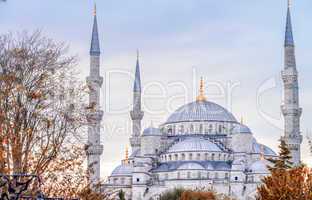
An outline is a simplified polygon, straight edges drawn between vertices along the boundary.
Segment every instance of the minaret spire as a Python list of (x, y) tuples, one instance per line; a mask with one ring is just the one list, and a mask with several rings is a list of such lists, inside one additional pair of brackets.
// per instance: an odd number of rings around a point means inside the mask
[(295, 165), (300, 164), (301, 156), (300, 146), (302, 142), (302, 136), (300, 130), (300, 119), (302, 111), (299, 105), (299, 95), (298, 74), (296, 66), (295, 47), (293, 36), (293, 32), (291, 18), (291, 2), (292, 1), (288, 0), (287, 17), (286, 22), (286, 26), (284, 48), (284, 54), (285, 58), (284, 62), (284, 68), (282, 72), (282, 77), (284, 85), (284, 103), (281, 108), (284, 119), (284, 136), (282, 137), (288, 146), (289, 150), (291, 151), (292, 161)]
[(132, 135), (130, 139), (132, 153), (140, 148), (140, 143), (141, 125), (141, 121), (144, 115), (144, 113), (141, 109), (141, 86), (140, 69), (139, 56), (139, 52), (137, 49), (137, 58), (136, 63), (135, 76), (133, 90), (133, 108), (130, 114), (132, 121)]
[(286, 23), (285, 41), (285, 47), (288, 46), (294, 46), (293, 32), (292, 28), (291, 13), (291, 0), (288, 0), (287, 18)]
[(137, 58), (136, 63), (135, 78), (133, 91), (136, 92), (141, 92), (141, 84), (140, 71), (139, 56), (139, 50), (137, 50)]
[[(103, 146), (100, 141), (100, 128), (103, 115), (103, 112), (100, 108), (100, 89), (102, 85), (103, 81), (103, 77), (100, 76), (100, 49), (98, 29), (97, 23), (96, 8), (95, 4), (93, 13), (94, 17), (92, 33), (91, 45), (90, 50), (90, 70), (89, 75), (86, 80), (89, 88), (89, 110), (87, 110), (88, 128), (88, 142), (86, 146), (86, 150), (88, 162), (88, 169), (90, 172), (90, 184), (95, 187), (99, 183), (100, 179), (100, 157), (103, 151)], [(98, 189), (97, 187), (92, 189)]]
[(100, 55), (100, 51), (99, 36), (98, 32), (97, 15), (97, 11), (96, 4), (94, 4), (93, 17), (94, 15), (93, 26), (92, 35), (90, 51), (90, 55)]

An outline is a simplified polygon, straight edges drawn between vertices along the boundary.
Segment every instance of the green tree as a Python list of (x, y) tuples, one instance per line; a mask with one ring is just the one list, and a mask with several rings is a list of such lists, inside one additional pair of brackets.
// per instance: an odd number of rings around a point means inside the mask
[(272, 165), (274, 166), (268, 166), (268, 167), (271, 172), (276, 169), (283, 170), (289, 169), (292, 168), (293, 163), (290, 161), (292, 157), (291, 157), (290, 153), (291, 153), (287, 146), (286, 142), (285, 141), (281, 139), (280, 141), (279, 150), (279, 154), (278, 158), (274, 159), (269, 159), (267, 160), (274, 164)]
[(125, 192), (122, 190), (121, 189), (118, 193), (119, 200), (125, 200)]

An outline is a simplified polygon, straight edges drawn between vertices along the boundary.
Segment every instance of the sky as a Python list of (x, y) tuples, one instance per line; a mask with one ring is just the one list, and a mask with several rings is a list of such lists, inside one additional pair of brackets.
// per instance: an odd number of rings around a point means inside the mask
[[(101, 48), (101, 73), (104, 78), (104, 84), (101, 90), (101, 104), (104, 111), (102, 138), (104, 149), (101, 161), (102, 176), (106, 178), (125, 155), (125, 149), (129, 144), (128, 139), (131, 134), (131, 122), (129, 113), (131, 109), (133, 80), (137, 48), (140, 53), (141, 75), (143, 90), (143, 107), (144, 111), (143, 128), (160, 125), (178, 107), (194, 100), (197, 93), (199, 78), (203, 77), (205, 81), (205, 92), (208, 99), (225, 107), (239, 120), (243, 118), (244, 123), (249, 126), (258, 142), (268, 145), (277, 151), (278, 140), (283, 133), (283, 120), (280, 110), (283, 95), (280, 73), (283, 67), (283, 46), (287, 0), (208, 0), (97, 0), (97, 11)], [(43, 34), (58, 42), (65, 42), (69, 47), (69, 53), (79, 58), (77, 69), (80, 78), (83, 82), (89, 71), (89, 54), (91, 31), (93, 19), (92, 13), (94, 1), (88, 0), (9, 0), (4, 3), (0, 1), (0, 34), (25, 30), (30, 31), (41, 30)], [(301, 128), (304, 139), (302, 150), (303, 161), (312, 165), (312, 156), (309, 152), (306, 138), (312, 130), (309, 119), (312, 119), (312, 87), (310, 80), (312, 73), (311, 63), (312, 41), (311, 36), (312, 0), (292, 1), (292, 14), (300, 89), (300, 105), (303, 109)]]

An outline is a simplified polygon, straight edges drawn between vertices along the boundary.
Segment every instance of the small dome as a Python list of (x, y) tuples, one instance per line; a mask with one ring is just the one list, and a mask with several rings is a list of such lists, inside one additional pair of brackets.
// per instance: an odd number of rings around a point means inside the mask
[(150, 128), (146, 128), (143, 132), (143, 136), (158, 136), (162, 135), (162, 134), (159, 128), (149, 127)]
[(277, 154), (270, 148), (265, 145), (257, 143), (258, 142), (254, 140), (252, 148), (253, 148), (253, 153), (262, 154), (266, 156), (277, 156)]
[(212, 152), (222, 152), (222, 150), (215, 144), (206, 139), (199, 137), (192, 137), (185, 139), (175, 144), (171, 147), (169, 149), (167, 152), (169, 153), (176, 152), (195, 152), (199, 151)]
[(177, 168), (180, 170), (204, 170), (205, 168), (201, 165), (200, 164), (191, 162), (192, 163), (187, 163), (183, 164)]
[(250, 171), (251, 169), (253, 173), (269, 173), (269, 171), (267, 167), (269, 164), (269, 162), (265, 160), (259, 160), (253, 163), (252, 164), (249, 168), (250, 168)]
[(232, 132), (235, 134), (236, 133), (241, 133), (250, 134), (252, 133), (250, 129), (250, 128), (245, 125), (241, 124), (240, 124), (236, 126), (235, 126)]
[(133, 171), (133, 167), (131, 165), (127, 164), (124, 164), (117, 166), (113, 171), (111, 175), (112, 176), (131, 176)]
[(212, 102), (210, 102), (205, 100), (203, 101), (197, 101), (184, 105), (176, 110), (173, 114), (170, 115), (165, 124), (175, 123), (179, 122), (200, 121), (211, 121), (232, 122), (237, 122), (234, 116), (224, 108), (221, 106)]

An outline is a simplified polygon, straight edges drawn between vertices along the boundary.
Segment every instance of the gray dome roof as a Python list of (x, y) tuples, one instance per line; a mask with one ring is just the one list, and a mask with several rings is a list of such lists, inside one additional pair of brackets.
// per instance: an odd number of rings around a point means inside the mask
[(262, 154), (266, 155), (267, 156), (276, 156), (277, 154), (270, 148), (265, 145), (257, 143), (255, 140), (253, 143), (252, 149), (253, 147), (253, 153)]
[(159, 128), (149, 127), (150, 128), (146, 128), (143, 132), (143, 136), (161, 136), (162, 134)]
[(111, 175), (112, 176), (131, 176), (133, 171), (133, 167), (131, 165), (127, 164), (124, 164), (117, 166), (113, 171)]
[(167, 153), (180, 152), (195, 152), (199, 151), (214, 152), (221, 152), (222, 150), (215, 144), (206, 139), (199, 137), (192, 137), (184, 139), (184, 140), (174, 144), (175, 145), (171, 146), (167, 152)]
[(269, 165), (269, 162), (265, 160), (259, 160), (255, 162), (249, 167), (250, 169), (250, 171), (251, 169), (253, 173), (269, 173), (267, 166)]
[(242, 133), (251, 134), (252, 133), (250, 129), (250, 128), (245, 125), (241, 124), (240, 124), (236, 126), (235, 126), (232, 132), (235, 133)]
[(191, 163), (186, 163), (179, 166), (178, 169), (181, 170), (203, 170), (205, 169), (202, 165), (198, 163), (190, 162)]
[(233, 115), (224, 108), (221, 106), (215, 103), (207, 101), (197, 101), (184, 105), (177, 109), (174, 113), (170, 115), (165, 124), (172, 123), (180, 122), (195, 121), (214, 121), (233, 122), (237, 122), (237, 121)]

